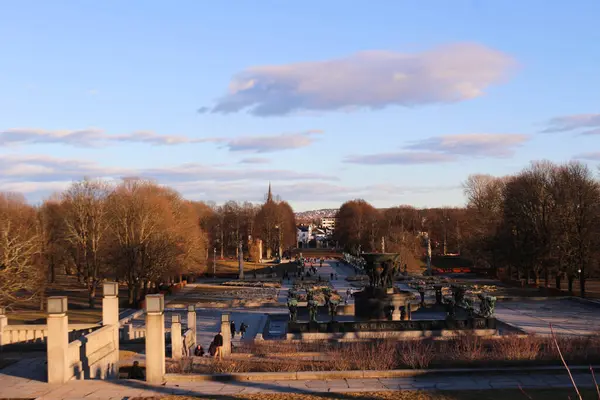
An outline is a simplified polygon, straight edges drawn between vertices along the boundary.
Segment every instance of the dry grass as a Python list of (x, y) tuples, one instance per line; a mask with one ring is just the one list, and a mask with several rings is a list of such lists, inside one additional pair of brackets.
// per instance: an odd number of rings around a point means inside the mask
[[(453, 339), (438, 341), (419, 340), (411, 341), (401, 341), (386, 339), (367, 342), (341, 343), (314, 342), (308, 343), (268, 341), (244, 346), (236, 349), (236, 353), (252, 354), (252, 358), (241, 360), (224, 360), (217, 366), (194, 366), (194, 372), (247, 372), (349, 370), (366, 370), (415, 369), (461, 367), (494, 367), (528, 365), (561, 365), (560, 357), (551, 338), (531, 336), (508, 336), (496, 339), (482, 338), (472, 335), (467, 334)], [(564, 337), (559, 339), (560, 345), (567, 362), (571, 364), (594, 364), (600, 362), (600, 336), (591, 337)], [(314, 352), (321, 356), (314, 359)]]
[[(283, 393), (277, 394), (265, 393), (242, 395), (212, 396), (201, 396), (202, 399), (222, 400), (226, 399), (231, 400), (235, 399), (246, 400), (329, 400), (333, 399), (346, 400), (495, 400), (518, 399), (528, 399), (520, 390), (466, 390), (464, 391), (398, 391), (376, 392), (346, 393), (317, 393), (313, 394)], [(542, 390), (526, 390), (527, 395), (533, 400), (565, 400), (574, 398), (575, 392), (570, 389), (546, 389)], [(145, 396), (144, 400), (188, 400), (196, 397), (172, 396), (149, 398)], [(595, 391), (591, 389), (582, 391), (582, 398), (587, 399), (593, 399), (597, 398)], [(134, 400), (140, 400), (143, 398), (130, 398)]]

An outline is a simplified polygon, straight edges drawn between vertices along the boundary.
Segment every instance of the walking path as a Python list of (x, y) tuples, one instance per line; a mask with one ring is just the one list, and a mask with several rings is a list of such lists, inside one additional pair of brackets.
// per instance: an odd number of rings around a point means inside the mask
[[(110, 381), (91, 380), (87, 381), (72, 381), (64, 385), (52, 386), (42, 382), (25, 380), (0, 373), (0, 398), (14, 398), (73, 399), (121, 399), (126, 398), (177, 395), (197, 396), (266, 393), (365, 392), (407, 390), (467, 390), (508, 389), (567, 388), (572, 386), (567, 373), (549, 373), (486, 375), (423, 375), (415, 377), (398, 378), (317, 380), (220, 382), (212, 381), (190, 382), (167, 382), (163, 385), (148, 385), (141, 381), (120, 380)], [(594, 385), (591, 375), (586, 373), (575, 373), (574, 378), (579, 387), (589, 387)]]

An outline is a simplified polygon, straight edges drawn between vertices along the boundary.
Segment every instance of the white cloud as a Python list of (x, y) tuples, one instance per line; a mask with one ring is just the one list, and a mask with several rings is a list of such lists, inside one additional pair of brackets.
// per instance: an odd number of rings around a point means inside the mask
[(434, 137), (414, 143), (405, 147), (406, 149), (415, 150), (424, 150), (456, 155), (477, 156), (503, 157), (512, 155), (517, 147), (521, 145), (529, 139), (529, 135), (517, 134), (473, 133), (475, 134), (465, 134), (438, 136)]
[(79, 180), (85, 177), (111, 179), (119, 179), (129, 177), (137, 177), (154, 180), (161, 184), (170, 185), (187, 185), (193, 182), (200, 187), (210, 187), (217, 186), (227, 183), (233, 183), (246, 187), (253, 187), (260, 186), (269, 181), (297, 181), (308, 180), (316, 182), (323, 181), (337, 181), (337, 177), (325, 174), (276, 169), (250, 168), (246, 167), (237, 169), (190, 163), (161, 168), (154, 168), (134, 169), (103, 166), (91, 161), (55, 158), (47, 156), (34, 156), (0, 155), (0, 169), (3, 173), (0, 178), (0, 191), (15, 191), (27, 193), (42, 192), (52, 189), (60, 190), (75, 180)]
[(552, 118), (547, 123), (547, 127), (541, 132), (545, 133), (564, 132), (591, 128), (591, 130), (583, 132), (583, 134), (600, 134), (600, 113), (591, 113), (589, 114), (580, 114), (570, 115)]
[(402, 151), (360, 155), (347, 156), (344, 162), (358, 164), (376, 165), (395, 164), (401, 165), (416, 164), (426, 164), (452, 162), (465, 157), (491, 157), (500, 158), (512, 156), (515, 150), (529, 139), (529, 135), (515, 134), (500, 134), (483, 133), (479, 134), (468, 134), (437, 136), (415, 142), (403, 147)]
[(230, 82), (228, 94), (218, 100), (214, 108), (202, 107), (199, 112), (229, 113), (247, 110), (252, 114), (262, 116), (283, 115), (295, 112), (310, 111), (344, 110), (360, 108), (380, 108), (393, 105), (414, 106), (436, 103), (448, 103), (466, 100), (481, 96), (488, 87), (503, 80), (515, 64), (512, 58), (499, 51), (475, 43), (460, 43), (437, 48), (425, 52), (412, 54), (387, 51), (366, 51), (338, 59), (282, 65), (271, 65), (251, 67), (235, 75)]
[(600, 161), (600, 152), (585, 152), (587, 153), (582, 153), (575, 156), (574, 155), (574, 159), (584, 160), (591, 161)]
[(262, 157), (248, 157), (243, 159), (239, 162), (242, 164), (266, 164), (270, 162), (270, 159)]
[(100, 146), (112, 143), (137, 143), (161, 146), (166, 145), (176, 145), (198, 143), (211, 143), (220, 144), (231, 151), (243, 151), (259, 153), (272, 152), (309, 146), (315, 142), (315, 135), (324, 133), (319, 130), (310, 130), (302, 132), (273, 135), (260, 135), (232, 138), (217, 137), (201, 138), (194, 138), (178, 135), (161, 135), (151, 131), (138, 131), (127, 134), (108, 134), (101, 129), (91, 128), (79, 130), (54, 130), (32, 129), (8, 129), (0, 132), (0, 146), (36, 144), (63, 144), (82, 147)]
[(399, 151), (401, 152), (379, 153), (364, 155), (354, 155), (346, 157), (344, 161), (347, 163), (357, 164), (378, 165), (387, 165), (392, 164), (401, 165), (424, 164), (450, 162), (455, 161), (456, 157), (447, 154), (428, 152), (413, 152)]
[(315, 141), (315, 135), (323, 133), (315, 129), (310, 131), (288, 134), (284, 134), (268, 136), (257, 136), (243, 137), (229, 140), (225, 146), (231, 151), (241, 151), (259, 153), (264, 153), (276, 151), (301, 148), (311, 146)]
[(160, 135), (150, 131), (138, 131), (128, 134), (111, 135), (98, 128), (92, 128), (77, 130), (51, 130), (23, 128), (0, 130), (0, 146), (35, 144), (47, 144), (52, 143), (73, 145), (74, 146), (96, 146), (117, 142), (145, 143), (155, 145), (168, 145), (188, 143), (217, 142), (225, 140), (223, 139), (212, 138), (204, 139), (196, 139), (182, 136), (172, 135)]
[[(450, 186), (415, 186), (381, 185), (351, 186), (325, 182), (278, 182), (272, 185), (273, 193), (288, 201), (306, 203), (316, 203), (331, 202), (340, 203), (357, 198), (363, 198), (369, 201), (398, 202), (415, 193), (425, 194), (423, 193), (446, 192), (452, 190), (461, 190), (460, 185)], [(174, 188), (186, 194), (189, 198), (210, 199), (218, 203), (224, 202), (228, 200), (245, 200), (255, 202), (263, 202), (266, 189), (266, 185), (257, 185), (249, 187), (236, 182), (228, 182), (217, 185), (203, 185), (199, 182), (190, 182), (182, 185), (175, 184)]]

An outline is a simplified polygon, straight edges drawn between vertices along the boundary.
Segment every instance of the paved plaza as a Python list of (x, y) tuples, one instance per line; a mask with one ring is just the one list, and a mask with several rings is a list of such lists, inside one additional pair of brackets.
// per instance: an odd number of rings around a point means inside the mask
[[(144, 382), (127, 380), (109, 381), (92, 380), (84, 381), (72, 381), (64, 385), (52, 386), (42, 382), (26, 380), (0, 373), (0, 398), (14, 398), (73, 399), (124, 399), (134, 397), (144, 397), (178, 395), (197, 396), (263, 393), (314, 393), (331, 392), (335, 393), (410, 390), (478, 390), (493, 389), (516, 389), (567, 388), (572, 386), (566, 371), (555, 373), (517, 374), (511, 373), (499, 375), (455, 375), (449, 374), (399, 378), (313, 380), (221, 382), (212, 381), (192, 382), (167, 382), (163, 385), (149, 385)], [(594, 383), (590, 374), (584, 373), (575, 373), (574, 377), (579, 387), (592, 387)]]
[(555, 334), (568, 335), (592, 335), (600, 332), (600, 305), (588, 304), (575, 300), (563, 299), (551, 300), (542, 300), (499, 301), (496, 306), (496, 318), (502, 321), (527, 332), (542, 335), (549, 335), (551, 323)]
[[(119, 380), (113, 381), (73, 381), (63, 385), (51, 386), (44, 382), (46, 366), (43, 354), (32, 355), (0, 370), (0, 398), (89, 399), (100, 399), (163, 396), (175, 394), (195, 396), (243, 394), (250, 393), (270, 393), (359, 392), (428, 389), (460, 390), (504, 388), (565, 388), (571, 386), (568, 375), (562, 371), (529, 373), (513, 373), (490, 375), (447, 374), (423, 375), (415, 377), (380, 379), (354, 379), (220, 382), (214, 381), (182, 382), (167, 382), (163, 385), (153, 386), (140, 381)], [(553, 324), (556, 334), (575, 335), (586, 335), (600, 333), (600, 312), (597, 304), (566, 299), (498, 301), (496, 311), (497, 318), (528, 333), (550, 334), (549, 324)], [(196, 285), (191, 284), (176, 296), (181, 300), (183, 295), (187, 304), (197, 304), (197, 322), (198, 342), (206, 348), (220, 328), (220, 320), (223, 312), (229, 312), (237, 327), (243, 322), (249, 326), (246, 338), (251, 341), (263, 330), (268, 314), (288, 314), (285, 305), (289, 289), (293, 286), (293, 281), (283, 283), (276, 296), (281, 306), (251, 307), (203, 307), (199, 300), (202, 290), (195, 291)], [(328, 281), (332, 272), (338, 277), (331, 284), (344, 296), (351, 283), (345, 280), (347, 276), (354, 275), (354, 270), (337, 261), (329, 260), (316, 272)], [(184, 326), (187, 322), (187, 308), (171, 308), (167, 305), (165, 324), (169, 328), (174, 312), (181, 315)], [(589, 373), (576, 373), (575, 378), (581, 387), (593, 386), (593, 380)], [(144, 317), (133, 320), (134, 327), (144, 326)], [(240, 338), (237, 334), (233, 341), (234, 346), (240, 344)], [(280, 329), (276, 323), (271, 329)]]

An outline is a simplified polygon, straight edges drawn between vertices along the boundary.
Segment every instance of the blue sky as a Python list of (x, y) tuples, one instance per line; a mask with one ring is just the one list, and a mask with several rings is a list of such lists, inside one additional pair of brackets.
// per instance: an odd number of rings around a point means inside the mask
[(343, 201), (361, 197), (377, 206), (409, 204), (419, 207), (464, 204), (461, 184), (470, 173), (511, 174), (527, 166), (531, 160), (546, 159), (561, 162), (580, 158), (595, 168), (600, 158), (600, 31), (596, 27), (600, 4), (597, 0), (565, 2), (531, 0), (524, 2), (468, 0), (460, 1), (256, 1), (96, 1), (24, 1), (3, 3), (0, 21), (0, 191), (22, 191), (32, 203), (84, 176), (114, 178), (140, 175), (173, 187), (189, 198), (222, 202), (228, 199), (261, 201), (270, 179), (276, 192), (298, 210), (340, 206)]

